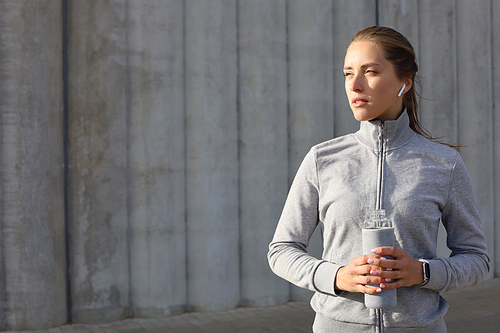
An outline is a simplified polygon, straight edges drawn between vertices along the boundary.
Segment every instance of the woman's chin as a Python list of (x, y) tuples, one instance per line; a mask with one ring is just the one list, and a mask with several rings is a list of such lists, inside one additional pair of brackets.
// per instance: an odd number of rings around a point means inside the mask
[(361, 110), (353, 110), (352, 109), (354, 118), (358, 121), (366, 121), (374, 119), (371, 117)]

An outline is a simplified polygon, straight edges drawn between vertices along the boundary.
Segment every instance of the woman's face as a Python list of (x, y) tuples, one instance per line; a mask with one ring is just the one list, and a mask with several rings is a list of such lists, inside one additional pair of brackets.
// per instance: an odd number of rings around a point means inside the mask
[[(395, 120), (400, 116), (403, 106), (403, 96), (411, 87), (411, 77), (404, 79), (399, 79), (396, 75), (392, 63), (385, 59), (380, 49), (373, 43), (369, 41), (359, 41), (350, 45), (347, 51), (344, 64), (345, 88), (348, 99), (355, 118), (359, 121), (373, 120), (375, 119), (383, 121), (388, 120)], [(405, 83), (406, 86), (400, 98), (398, 94)]]

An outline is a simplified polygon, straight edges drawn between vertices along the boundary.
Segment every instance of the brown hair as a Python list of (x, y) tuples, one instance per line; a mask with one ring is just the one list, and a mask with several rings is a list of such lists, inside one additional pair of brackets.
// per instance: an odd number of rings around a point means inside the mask
[(357, 32), (353, 37), (350, 44), (359, 41), (370, 41), (377, 45), (382, 51), (386, 59), (391, 62), (394, 68), (396, 76), (403, 78), (410, 75), (412, 80), (412, 85), (403, 98), (403, 105), (406, 109), (409, 117), (410, 122), (409, 126), (415, 132), (434, 141), (456, 148), (457, 146), (450, 145), (439, 141), (438, 138), (433, 137), (432, 134), (421, 125), (418, 116), (418, 104), (417, 97), (420, 97), (415, 88), (415, 84), (420, 85), (419, 79), (417, 75), (418, 67), (414, 50), (411, 44), (405, 36), (391, 28), (379, 26), (371, 26)]

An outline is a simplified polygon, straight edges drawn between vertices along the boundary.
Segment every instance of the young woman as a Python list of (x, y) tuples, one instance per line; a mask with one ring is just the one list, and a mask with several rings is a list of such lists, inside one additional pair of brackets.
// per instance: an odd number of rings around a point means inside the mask
[[(315, 292), (311, 304), (316, 313), (313, 331), (317, 333), (328, 332), (446, 332), (444, 317), (448, 307), (440, 292), (475, 284), (482, 280), (489, 271), (489, 259), (471, 182), (465, 166), (457, 151), (444, 144), (434, 141), (418, 122), (415, 83), (418, 68), (412, 46), (404, 36), (390, 28), (374, 26), (361, 30), (353, 38), (345, 56), (344, 68), (346, 93), (354, 116), (360, 123), (359, 131), (314, 146), (306, 156), (299, 169), (292, 185), (268, 253), (269, 264), (277, 275), (299, 286)], [(373, 209), (384, 209), (394, 226), (395, 246), (374, 248), (369, 255), (362, 251), (362, 225)], [(383, 294), (386, 289), (397, 289), (397, 306), (378, 310), (364, 306), (364, 294)], [(322, 259), (311, 257), (306, 251), (309, 239), (317, 227), (321, 228), (324, 248)], [(448, 234), (447, 243), (452, 252), (449, 258), (436, 257), (438, 224), (442, 222)], [(395, 260), (388, 260), (381, 256), (392, 256)], [(377, 285), (373, 289), (364, 285)]]

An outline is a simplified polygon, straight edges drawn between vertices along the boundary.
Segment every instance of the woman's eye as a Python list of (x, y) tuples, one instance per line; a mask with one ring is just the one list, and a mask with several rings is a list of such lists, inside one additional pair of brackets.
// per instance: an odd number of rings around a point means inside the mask
[(347, 77), (352, 75), (352, 73), (348, 72), (344, 72), (344, 77)]

